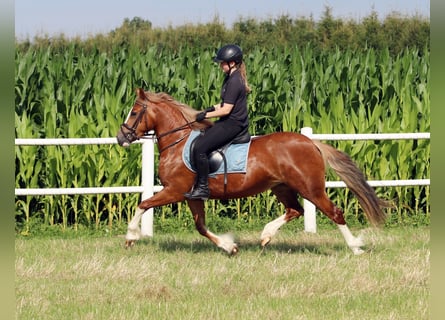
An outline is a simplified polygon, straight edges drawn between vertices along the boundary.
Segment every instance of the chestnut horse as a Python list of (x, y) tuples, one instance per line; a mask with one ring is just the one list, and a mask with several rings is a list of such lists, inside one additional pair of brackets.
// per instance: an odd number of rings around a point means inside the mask
[[(325, 165), (329, 165), (356, 195), (369, 222), (375, 227), (384, 223), (386, 217), (380, 208), (386, 206), (386, 202), (378, 198), (362, 173), (348, 155), (326, 144), (310, 139), (304, 135), (288, 132), (280, 132), (252, 138), (248, 156), (246, 173), (229, 173), (227, 177), (227, 187), (224, 186), (224, 175), (219, 175), (209, 181), (210, 195), (211, 199), (228, 199), (252, 196), (270, 189), (285, 208), (285, 214), (266, 224), (261, 236), (261, 246), (267, 245), (282, 225), (305, 213), (298, 200), (298, 195), (310, 201), (336, 224), (344, 237), (347, 244), (354, 254), (361, 254), (364, 243), (360, 237), (353, 236), (346, 224), (342, 210), (336, 207), (325, 192)], [(156, 137), (160, 154), (158, 173), (163, 186), (162, 190), (139, 204), (132, 219), (129, 224), (126, 236), (126, 247), (132, 246), (140, 237), (139, 224), (143, 213), (148, 209), (186, 200), (192, 212), (197, 231), (229, 254), (237, 254), (238, 248), (232, 237), (225, 235), (219, 236), (208, 230), (205, 224), (204, 201), (185, 199), (184, 194), (191, 189), (196, 175), (183, 163), (182, 152), (187, 139), (191, 132), (212, 125), (211, 121), (195, 122), (197, 110), (174, 100), (169, 94), (145, 92), (141, 89), (137, 89), (137, 97), (131, 110), (116, 136), (119, 145), (126, 147), (153, 130)]]

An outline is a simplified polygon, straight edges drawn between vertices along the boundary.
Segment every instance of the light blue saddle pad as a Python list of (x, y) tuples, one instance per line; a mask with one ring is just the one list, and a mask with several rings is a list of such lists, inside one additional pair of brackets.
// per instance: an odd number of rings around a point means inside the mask
[[(225, 153), (227, 164), (227, 173), (245, 173), (246, 171), (248, 153), (250, 146), (250, 141), (246, 143), (237, 144), (233, 144), (229, 146)], [(201, 132), (197, 130), (193, 130), (187, 140), (182, 153), (183, 160), (186, 165), (191, 171), (196, 172), (192, 168), (190, 161), (190, 146), (192, 142)], [(211, 174), (224, 174), (224, 163), (222, 163), (216, 172)]]

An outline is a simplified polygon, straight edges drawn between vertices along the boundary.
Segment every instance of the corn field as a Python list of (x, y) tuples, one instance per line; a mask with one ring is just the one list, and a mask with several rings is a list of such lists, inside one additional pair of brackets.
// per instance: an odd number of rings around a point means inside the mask
[[(316, 53), (309, 45), (302, 49), (290, 46), (265, 50), (258, 48), (245, 53), (249, 82), (253, 90), (249, 98), (250, 131), (254, 136), (277, 131), (298, 131), (305, 126), (313, 127), (315, 133), (373, 133), (430, 132), (430, 67), (428, 50), (408, 49), (396, 56), (390, 55), (389, 50), (340, 50)], [(214, 49), (196, 51), (191, 47), (184, 47), (174, 52), (152, 46), (142, 51), (136, 47), (120, 47), (109, 53), (97, 51), (85, 53), (74, 44), (63, 51), (52, 48), (16, 51), (15, 108), (16, 138), (51, 138), (114, 137), (135, 99), (135, 88), (140, 87), (150, 91), (168, 93), (178, 100), (200, 110), (219, 101), (219, 91), (223, 76), (218, 66), (212, 62)], [(16, 188), (120, 186), (140, 185), (140, 145), (125, 149), (115, 145), (85, 146), (16, 146)], [(139, 200), (140, 194), (108, 194), (102, 195), (42, 196), (16, 196), (16, 226), (21, 233), (30, 232), (34, 224), (59, 225), (63, 228), (74, 227), (110, 228), (127, 222)], [(422, 179), (430, 176), (430, 140), (402, 140), (398, 141), (351, 141), (329, 142), (352, 157), (370, 180)], [(283, 213), (270, 191), (255, 197), (221, 202), (207, 201), (208, 214), (229, 217), (244, 225), (259, 220), (272, 218)], [(430, 217), (429, 186), (377, 188), (378, 196), (395, 201), (396, 207), (389, 211), (393, 221), (400, 222), (419, 215)], [(362, 216), (357, 202), (347, 189), (329, 189), (330, 196), (344, 211), (347, 219), (362, 222)], [(186, 205), (181, 203), (155, 209), (156, 220), (168, 224), (169, 219), (179, 219), (185, 226), (193, 223)], [(328, 180), (338, 179), (328, 172)]]

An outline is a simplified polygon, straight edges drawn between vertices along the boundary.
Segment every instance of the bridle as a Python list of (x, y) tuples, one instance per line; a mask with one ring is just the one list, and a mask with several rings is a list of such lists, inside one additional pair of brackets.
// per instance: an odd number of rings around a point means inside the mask
[[(136, 104), (142, 106), (142, 110), (137, 114), (137, 118), (136, 119), (131, 127), (127, 124), (127, 120), (122, 124), (121, 125), (120, 130), (123, 135), (130, 143), (136, 140), (138, 140), (142, 137), (137, 136), (136, 133), (136, 129), (139, 125), (140, 124), (145, 113), (147, 109), (147, 104), (136, 101)], [(128, 132), (124, 132), (123, 128), (125, 128)], [(130, 114), (134, 112), (130, 111)], [(128, 119), (130, 115), (126, 118)]]
[[(143, 118), (147, 110), (147, 104), (136, 100), (135, 104), (139, 105), (143, 108), (137, 115), (136, 119), (131, 127), (124, 122), (121, 126), (120, 130), (123, 135), (130, 143), (136, 140), (153, 138), (154, 133), (146, 133), (142, 136), (136, 135), (136, 129), (142, 121)], [(183, 125), (163, 133), (155, 136), (158, 141), (162, 138), (171, 134), (188, 128), (192, 129), (191, 124), (196, 123), (196, 119)], [(190, 132), (186, 133), (178, 139), (173, 142), (160, 150), (159, 149), (159, 153), (161, 153), (165, 150), (179, 143), (189, 136)], [(124, 132), (123, 128), (124, 128), (128, 131)]]

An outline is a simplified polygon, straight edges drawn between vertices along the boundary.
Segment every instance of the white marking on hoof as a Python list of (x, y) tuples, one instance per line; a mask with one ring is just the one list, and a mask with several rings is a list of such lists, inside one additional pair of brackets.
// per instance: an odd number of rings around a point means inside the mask
[(283, 215), (278, 218), (266, 224), (264, 228), (260, 237), (261, 241), (261, 244), (263, 247), (268, 244), (271, 240), (273, 236), (275, 236), (278, 231), (280, 227), (286, 223), (285, 219), (285, 215)]
[(359, 236), (353, 238), (352, 244), (351, 245), (358, 247), (364, 246), (365, 244), (364, 240), (363, 239), (363, 235), (359, 235)]
[(263, 236), (262, 234), (261, 245), (263, 248), (269, 244), (271, 240), (272, 239), (268, 236), (263, 238)]
[(141, 237), (141, 232), (139, 227), (138, 227), (134, 229), (127, 228), (127, 235), (126, 233), (125, 239), (128, 241), (136, 241), (140, 239)]
[(135, 214), (128, 226), (127, 231), (126, 237), (127, 242), (136, 241), (140, 239), (141, 237), (141, 231), (139, 226), (142, 215), (145, 211), (145, 210), (138, 207), (135, 212)]
[(218, 247), (222, 249), (228, 253), (228, 254), (233, 255), (237, 253), (238, 251), (238, 247), (237, 245), (234, 241), (234, 236), (231, 234), (225, 234), (218, 237), (219, 238), (219, 242)]
[(357, 237), (354, 237), (347, 226), (348, 225), (338, 225), (338, 227), (344, 237), (349, 248), (352, 250), (355, 255), (359, 255), (364, 253), (365, 252), (361, 247), (365, 245), (362, 234)]
[(353, 251), (354, 255), (360, 255), (364, 253), (365, 251), (362, 249), (358, 247), (352, 247), (351, 250)]

